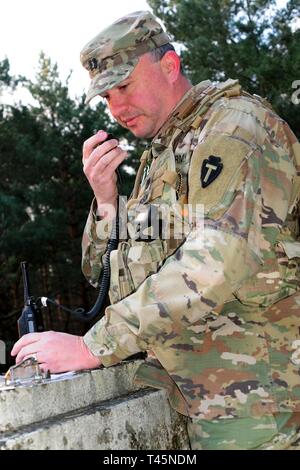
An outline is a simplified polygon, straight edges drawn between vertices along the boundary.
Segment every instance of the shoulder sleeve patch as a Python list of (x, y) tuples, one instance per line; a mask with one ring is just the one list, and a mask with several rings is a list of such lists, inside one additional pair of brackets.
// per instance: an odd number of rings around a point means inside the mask
[(235, 191), (243, 178), (242, 164), (247, 160), (248, 155), (253, 152), (252, 148), (245, 142), (239, 140), (225, 134), (211, 134), (206, 137), (205, 141), (199, 144), (195, 149), (193, 153), (189, 170), (189, 203), (194, 204), (204, 204), (204, 214), (212, 214), (228, 207), (232, 199)]

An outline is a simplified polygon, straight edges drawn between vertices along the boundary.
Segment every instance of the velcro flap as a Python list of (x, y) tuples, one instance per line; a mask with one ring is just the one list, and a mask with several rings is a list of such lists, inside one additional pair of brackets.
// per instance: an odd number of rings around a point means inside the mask
[(166, 183), (175, 188), (177, 179), (178, 176), (176, 171), (167, 170), (163, 173), (162, 177), (162, 181)]

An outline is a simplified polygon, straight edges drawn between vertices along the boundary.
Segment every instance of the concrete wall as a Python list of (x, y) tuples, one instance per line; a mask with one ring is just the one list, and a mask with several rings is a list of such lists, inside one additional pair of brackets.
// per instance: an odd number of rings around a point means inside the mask
[(101, 450), (153, 449), (188, 449), (188, 441), (185, 425), (185, 418), (172, 410), (168, 403), (165, 392), (150, 388), (141, 388), (133, 385), (133, 377), (140, 361), (128, 362), (110, 368), (56, 376), (44, 383), (12, 388), (0, 388), (0, 449), (97, 449)]

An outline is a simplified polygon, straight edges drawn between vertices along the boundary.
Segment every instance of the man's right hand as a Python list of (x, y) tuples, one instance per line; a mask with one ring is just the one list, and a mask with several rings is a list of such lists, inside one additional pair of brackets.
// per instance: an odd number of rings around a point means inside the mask
[[(127, 152), (121, 149), (118, 145), (118, 140), (112, 139), (104, 142), (107, 137), (107, 132), (101, 130), (84, 142), (83, 147), (83, 170), (94, 192), (97, 202), (99, 215), (105, 218), (112, 219), (115, 213), (117, 197), (118, 197), (116, 168), (120, 165), (127, 156)], [(114, 208), (114, 211), (109, 210), (109, 208)]]

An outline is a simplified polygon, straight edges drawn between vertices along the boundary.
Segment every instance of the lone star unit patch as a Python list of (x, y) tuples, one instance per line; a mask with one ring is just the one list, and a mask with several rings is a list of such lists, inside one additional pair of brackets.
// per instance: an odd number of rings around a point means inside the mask
[(223, 168), (223, 164), (221, 158), (213, 155), (210, 155), (208, 158), (203, 161), (201, 171), (201, 178), (200, 176), (202, 188), (205, 188), (211, 184), (220, 174)]

